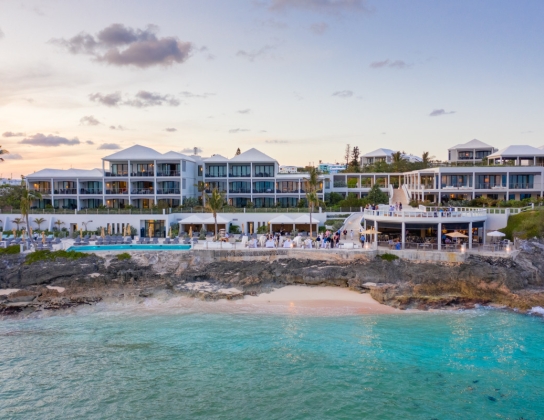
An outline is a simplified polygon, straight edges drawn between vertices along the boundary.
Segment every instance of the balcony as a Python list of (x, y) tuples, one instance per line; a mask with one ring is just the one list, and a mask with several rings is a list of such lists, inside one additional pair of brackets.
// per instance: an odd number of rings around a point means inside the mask
[(530, 183), (510, 183), (510, 189), (534, 189), (534, 183)]
[(155, 177), (154, 172), (148, 171), (144, 171), (142, 172), (135, 172), (131, 173), (131, 177)]
[(206, 173), (205, 178), (225, 178), (228, 176), (225, 174), (207, 174)]
[(80, 190), (80, 194), (84, 195), (93, 194), (100, 195), (104, 192), (103, 191), (102, 189), (91, 189), (81, 188)]
[(157, 173), (157, 177), (179, 177), (180, 175), (180, 171), (158, 171)]
[(128, 189), (126, 188), (108, 188), (110, 189), (106, 189), (106, 194), (128, 194)]
[(296, 189), (291, 190), (285, 189), (278, 189), (275, 191), (279, 194), (297, 194), (301, 191), (300, 190)]
[(150, 195), (154, 194), (154, 190), (149, 188), (134, 188), (131, 190), (131, 194), (134, 195)]
[(30, 190), (36, 192), (37, 192), (41, 194), (45, 194), (47, 195), (51, 194), (51, 189), (49, 188), (37, 188)]
[(157, 194), (160, 195), (165, 195), (172, 194), (179, 195), (180, 193), (180, 189), (178, 188), (161, 188), (157, 189)]
[(268, 189), (264, 189), (262, 188), (256, 189), (257, 188), (253, 189), (253, 193), (262, 194), (274, 194), (274, 190), (270, 188)]
[(249, 194), (251, 193), (251, 189), (249, 188), (240, 188), (236, 189), (230, 189), (229, 192), (231, 194)]
[(206, 193), (211, 194), (213, 190), (217, 189), (219, 193), (227, 193), (226, 189), (214, 188), (213, 189), (207, 188), (205, 191)]
[(115, 173), (109, 172), (105, 172), (105, 177), (128, 177), (128, 172)]
[(476, 185), (476, 189), (507, 189), (507, 187), (506, 185), (491, 183), (479, 183), (477, 184)]
[[(441, 189), (451, 190), (456, 189), (454, 190), (461, 189), (470, 189), (473, 187), (469, 186), (471, 185), (458, 183), (454, 183), (450, 185), (446, 184), (441, 184)], [(423, 185), (423, 189), (433, 189), (432, 186)]]
[(336, 188), (345, 188), (347, 187), (347, 183), (344, 181), (336, 181), (333, 183), (333, 187)]
[(264, 173), (265, 172), (254, 173), (254, 177), (261, 178), (270, 178), (274, 177), (274, 174)]
[(75, 188), (62, 188), (60, 189), (56, 189), (54, 190), (54, 194), (63, 195), (76, 195), (77, 193), (77, 189)]

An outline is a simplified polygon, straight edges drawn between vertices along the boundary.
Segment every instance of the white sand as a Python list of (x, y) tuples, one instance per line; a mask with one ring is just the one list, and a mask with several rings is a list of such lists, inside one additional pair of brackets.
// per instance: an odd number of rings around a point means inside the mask
[(335, 287), (286, 286), (282, 288), (276, 289), (269, 293), (263, 293), (258, 296), (245, 296), (243, 300), (238, 300), (234, 302), (239, 305), (249, 305), (263, 307), (273, 307), (286, 309), (290, 312), (297, 308), (307, 308), (329, 310), (343, 309), (351, 313), (381, 314), (392, 313), (401, 313), (402, 311), (379, 303), (372, 298), (369, 294), (362, 294), (348, 289)]
[(9, 295), (11, 293), (19, 291), (21, 289), (0, 289), (0, 295)]

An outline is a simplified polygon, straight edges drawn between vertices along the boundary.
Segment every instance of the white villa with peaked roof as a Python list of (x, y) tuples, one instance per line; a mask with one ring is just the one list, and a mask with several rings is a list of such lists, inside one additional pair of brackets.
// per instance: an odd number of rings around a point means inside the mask
[[(361, 156), (360, 160), (363, 167), (377, 163), (382, 162), (389, 164), (393, 162), (393, 155), (398, 152), (390, 149), (380, 148), (365, 154)], [(401, 156), (406, 161), (414, 163), (415, 162), (420, 162), (423, 160), (419, 157), (411, 154), (402, 153)]]
[(471, 162), (473, 163), (480, 162), (489, 155), (496, 151), (497, 149), (490, 145), (476, 139), (474, 139), (466, 143), (456, 145), (448, 149), (448, 162)]

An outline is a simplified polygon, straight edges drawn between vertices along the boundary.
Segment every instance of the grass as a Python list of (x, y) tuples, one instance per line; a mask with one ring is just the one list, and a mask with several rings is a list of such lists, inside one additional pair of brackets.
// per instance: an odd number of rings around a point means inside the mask
[(73, 251), (58, 250), (58, 251), (40, 250), (31, 253), (27, 255), (25, 260), (25, 264), (29, 265), (37, 262), (44, 261), (54, 261), (60, 258), (71, 260), (75, 260), (89, 256), (89, 254)]
[(544, 237), (544, 209), (538, 209), (538, 210), (523, 212), (515, 215), (511, 215), (508, 219), (507, 226), (499, 231), (506, 233), (506, 239), (513, 240), (515, 236), (522, 239), (526, 239), (536, 237), (540, 238)]
[(385, 253), (377, 256), (383, 260), (390, 262), (394, 261), (399, 259), (399, 257), (393, 254)]
[(18, 245), (14, 245), (6, 248), (0, 248), (0, 255), (10, 255), (19, 254), (20, 252), (20, 246)]
[(130, 254), (125, 252), (125, 253), (118, 254), (117, 257), (119, 261), (127, 260), (131, 259), (131, 255)]

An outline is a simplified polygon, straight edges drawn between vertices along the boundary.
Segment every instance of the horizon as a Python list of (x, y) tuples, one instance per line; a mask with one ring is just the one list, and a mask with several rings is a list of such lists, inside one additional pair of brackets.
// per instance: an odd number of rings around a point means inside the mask
[(276, 159), (282, 165), (305, 166), (310, 162), (342, 163), (346, 144), (359, 147), (363, 154), (382, 147), (420, 156), (426, 150), (438, 160), (446, 160), (448, 147), (476, 139), (500, 149), (515, 143), (541, 147), (544, 122), (539, 94), (542, 89), (544, 56), (542, 49), (544, 6), (543, 2), (463, 1), (452, 3), (346, 0), (249, 0), (232, 5), (217, 1), (199, 2), (165, 0), (135, 4), (127, 1), (108, 2), (32, 0), (24, 3), (0, 2), (0, 77), (0, 144), (10, 152), (0, 167), (2, 177), (18, 178), (44, 168), (67, 169), (94, 169), (103, 157), (138, 143), (164, 153), (170, 150), (189, 154), (198, 146), (201, 157), (216, 154), (232, 157), (238, 147), (243, 152), (253, 147)]

